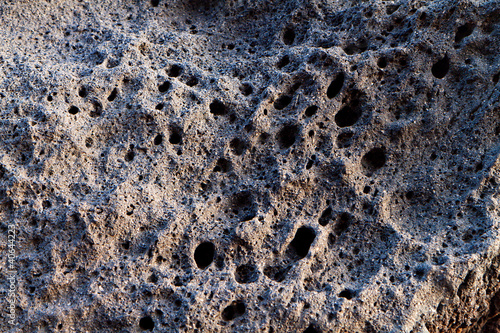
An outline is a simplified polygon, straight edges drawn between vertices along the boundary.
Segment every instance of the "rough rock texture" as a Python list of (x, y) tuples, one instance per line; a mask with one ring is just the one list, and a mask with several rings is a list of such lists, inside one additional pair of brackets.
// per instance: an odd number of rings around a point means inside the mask
[(7, 225), (17, 223), (16, 264), (16, 326), (0, 320), (1, 332), (351, 332), (499, 332), (500, 216), (500, 3), (493, 1), (175, 0), (73, 0), (10, 0), (0, 4), (0, 192), (2, 312), (7, 313)]

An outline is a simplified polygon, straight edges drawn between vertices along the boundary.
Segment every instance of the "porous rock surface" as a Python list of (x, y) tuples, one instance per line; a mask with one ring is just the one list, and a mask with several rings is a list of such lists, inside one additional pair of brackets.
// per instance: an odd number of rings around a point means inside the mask
[[(0, 172), (2, 287), (6, 290), (7, 223), (17, 223), (17, 327), (0, 320), (1, 332), (363, 332), (498, 332), (499, 303), (500, 144), (500, 6), (498, 1), (174, 0), (102, 0), (3, 1), (0, 6)], [(8, 306), (2, 296), (2, 311)]]

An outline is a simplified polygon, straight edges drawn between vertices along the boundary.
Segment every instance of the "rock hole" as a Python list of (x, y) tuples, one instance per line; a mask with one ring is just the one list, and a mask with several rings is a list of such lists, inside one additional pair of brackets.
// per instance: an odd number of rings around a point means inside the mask
[(230, 143), (230, 147), (235, 155), (239, 156), (243, 154), (246, 148), (246, 143), (238, 138), (234, 138)]
[(157, 7), (159, 4), (160, 0), (151, 0), (151, 3), (152, 7)]
[(70, 114), (75, 115), (80, 111), (78, 107), (74, 106), (71, 106), (68, 111)]
[(85, 146), (88, 148), (92, 147), (93, 143), (93, 139), (90, 137), (88, 137), (85, 141)]
[(455, 36), (455, 43), (459, 43), (466, 37), (472, 34), (473, 31), (475, 27), (475, 24), (473, 23), (467, 23), (457, 28)]
[(160, 93), (164, 93), (168, 91), (171, 85), (169, 81), (165, 81), (165, 82), (159, 85), (158, 88)]
[(314, 230), (309, 227), (300, 227), (297, 231), (294, 238), (290, 244), (291, 249), (301, 258), (306, 257), (309, 252), (310, 247), (314, 240), (316, 235)]
[(186, 82), (186, 86), (187, 85), (191, 87), (196, 86), (198, 84), (198, 80), (195, 76), (191, 76)]
[(155, 109), (158, 110), (162, 110), (164, 108), (164, 104), (162, 103), (160, 103), (156, 105)]
[(232, 166), (232, 162), (224, 158), (219, 158), (214, 168), (214, 172), (221, 172), (225, 173), (231, 170)]
[(163, 136), (162, 134), (158, 134), (154, 139), (154, 145), (161, 145), (163, 141)]
[(125, 161), (130, 162), (134, 159), (135, 155), (135, 152), (132, 150), (131, 150), (127, 152), (125, 156)]
[(84, 86), (82, 86), (79, 91), (78, 94), (79, 96), (83, 98), (87, 96), (88, 94), (87, 88)]
[(388, 15), (390, 15), (397, 11), (399, 9), (400, 5), (389, 5), (386, 7), (386, 11)]
[(197, 247), (194, 253), (194, 258), (198, 268), (203, 269), (207, 268), (213, 261), (214, 259), (215, 251), (215, 247), (213, 243), (209, 242), (203, 242)]
[(338, 74), (336, 78), (332, 81), (327, 90), (327, 96), (330, 100), (331, 99), (337, 96), (340, 92), (343, 86), (345, 78), (345, 76), (343, 72), (342, 72)]
[(244, 302), (240, 301), (234, 301), (222, 311), (222, 316), (223, 320), (228, 321), (229, 321), (241, 316), (245, 313), (246, 309)]
[(292, 45), (295, 39), (295, 33), (294, 29), (289, 27), (284, 30), (282, 35), (282, 39), (285, 45)]
[(327, 207), (323, 212), (318, 221), (321, 226), (325, 226), (329, 223), (332, 218), (333, 214), (332, 208), (331, 207)]
[(177, 77), (181, 74), (182, 70), (182, 67), (178, 65), (174, 64), (170, 69), (168, 75), (171, 77)]
[(290, 147), (295, 143), (297, 135), (298, 135), (299, 131), (299, 127), (296, 125), (286, 125), (278, 132), (277, 137), (279, 144), (282, 149), (286, 149)]
[(139, 324), (140, 328), (144, 330), (148, 330), (152, 331), (153, 330), (155, 325), (153, 320), (150, 316), (146, 316), (142, 318), (141, 317)]
[(373, 148), (367, 153), (362, 157), (361, 162), (362, 166), (367, 170), (371, 172), (375, 171), (381, 168), (385, 165), (386, 161), (386, 156), (385, 149), (383, 148)]
[(387, 65), (387, 61), (385, 57), (382, 57), (378, 59), (377, 63), (378, 67), (383, 68), (385, 68)]
[(314, 160), (310, 159), (309, 159), (306, 165), (306, 170), (307, 170), (311, 169), (314, 163)]
[(108, 99), (109, 102), (111, 102), (115, 100), (117, 96), (118, 92), (116, 87), (115, 87), (110, 94), (107, 99)]
[(169, 138), (169, 142), (172, 144), (180, 144), (182, 141), (182, 137), (180, 129), (176, 128), (173, 128), (171, 131), (170, 137)]
[(320, 331), (312, 324), (310, 324), (303, 333), (319, 333)]
[(432, 66), (432, 73), (436, 78), (441, 79), (445, 77), (449, 70), (449, 59), (447, 55), (446, 55)]
[(500, 71), (499, 73), (497, 73), (493, 76), (492, 80), (494, 84), (495, 82), (495, 84), (499, 82), (500, 75)]
[(95, 100), (92, 102), (93, 106), (93, 110), (91, 110), (89, 115), (94, 118), (97, 117), (101, 116), (103, 109), (102, 105), (99, 101)]
[(277, 282), (281, 282), (285, 279), (286, 275), (290, 268), (290, 266), (285, 267), (275, 266), (267, 266), (264, 270), (264, 275), (265, 275), (269, 278)]
[(237, 282), (243, 284), (256, 282), (258, 279), (258, 271), (256, 266), (250, 264), (246, 264), (238, 267), (235, 272), (235, 278)]
[(338, 148), (345, 148), (350, 146), (352, 142), (352, 138), (354, 134), (355, 133), (349, 132), (342, 132), (344, 133), (340, 133), (337, 138), (337, 144)]
[(312, 117), (315, 113), (316, 115), (317, 109), (318, 111), (318, 106), (314, 105), (310, 106), (305, 110), (305, 116), (308, 117)]
[(253, 86), (248, 83), (243, 83), (239, 88), (241, 92), (244, 96), (248, 96), (252, 94), (253, 92)]
[(348, 299), (348, 300), (352, 299), (355, 295), (355, 292), (353, 290), (347, 289), (345, 289), (339, 293), (339, 297)]
[(354, 125), (359, 119), (361, 116), (361, 109), (354, 104), (349, 104), (345, 106), (335, 115), (335, 121), (338, 126), (342, 128)]
[(286, 66), (290, 63), (290, 60), (288, 55), (286, 55), (282, 57), (277, 64), (277, 68), (280, 69), (284, 68)]
[(277, 110), (281, 110), (285, 108), (290, 104), (292, 100), (292, 96), (288, 95), (282, 95), (274, 102), (274, 106)]
[(215, 100), (210, 104), (209, 109), (210, 107), (210, 113), (214, 114), (215, 115), (223, 115), (227, 114), (226, 106), (219, 100)]
[(345, 212), (340, 215), (337, 223), (335, 227), (335, 233), (339, 236), (347, 230), (347, 229), (350, 225), (352, 221), (352, 217), (349, 213)]

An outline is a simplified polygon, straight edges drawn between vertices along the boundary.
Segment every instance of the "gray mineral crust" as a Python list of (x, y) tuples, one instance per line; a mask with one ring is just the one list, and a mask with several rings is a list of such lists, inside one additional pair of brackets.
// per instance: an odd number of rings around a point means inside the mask
[(500, 1), (452, 0), (29, 0), (4, 0), (0, 7), (0, 332), (106, 332), (397, 333), (500, 333)]

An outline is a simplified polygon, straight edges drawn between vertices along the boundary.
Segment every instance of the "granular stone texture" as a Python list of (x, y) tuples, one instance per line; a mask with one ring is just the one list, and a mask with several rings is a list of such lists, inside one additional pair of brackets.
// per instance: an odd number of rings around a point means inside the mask
[[(0, 259), (2, 332), (413, 332), (500, 332), (500, 5), (499, 1), (221, 0), (7, 0), (0, 3)], [(15, 248), (15, 258), (9, 257), (11, 243)], [(13, 305), (15, 321), (9, 317)], [(16, 239), (9, 238), (14, 227)]]

